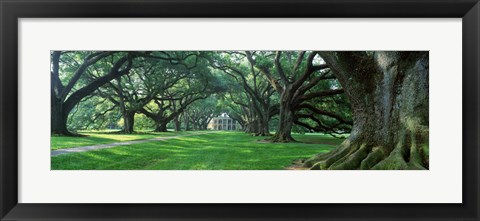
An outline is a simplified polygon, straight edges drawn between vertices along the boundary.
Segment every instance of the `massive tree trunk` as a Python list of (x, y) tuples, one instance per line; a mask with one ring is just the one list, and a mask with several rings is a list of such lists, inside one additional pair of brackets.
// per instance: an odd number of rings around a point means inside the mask
[(341, 84), (351, 102), (354, 122), (351, 134), (338, 148), (326, 154), (320, 154), (304, 162), (304, 166), (314, 169), (342, 169), (346, 170), (359, 169), (429, 169), (428, 138), (429, 131), (428, 127), (429, 101), (428, 89), (429, 75), (429, 59), (428, 52), (377, 52), (372, 55), (364, 52), (320, 52), (321, 56), (327, 63)]
[(157, 122), (156, 123), (156, 127), (155, 132), (168, 132), (167, 127), (167, 122), (166, 122), (162, 120)]
[(245, 127), (244, 130), (247, 133), (255, 134), (259, 130), (258, 127), (259, 123), (258, 125), (257, 120), (255, 120), (247, 122)]
[(122, 131), (123, 133), (130, 134), (134, 132), (134, 120), (135, 112), (126, 112), (123, 114), (124, 122), (124, 127)]
[(174, 123), (175, 131), (181, 131), (181, 123), (178, 116), (174, 118)]
[(51, 134), (68, 135), (72, 135), (67, 128), (67, 121), (68, 113), (65, 113), (63, 105), (63, 101), (60, 95), (66, 88), (63, 86), (59, 77), (59, 64), (60, 60), (61, 52), (55, 50), (52, 54), (52, 59), (51, 64), (52, 62), (51, 85)]
[(282, 94), (281, 95), (280, 101), (279, 124), (278, 129), (274, 136), (270, 139), (274, 142), (290, 142), (295, 141), (291, 134), (292, 129), (294, 121), (294, 114), (292, 110), (291, 97), (288, 90), (284, 90)]
[(254, 135), (259, 136), (271, 136), (269, 128), (270, 114), (269, 116), (270, 111), (270, 107), (269, 102), (267, 103), (260, 104), (261, 108), (258, 114), (259, 115), (258, 120), (258, 130), (256, 134)]
[(259, 136), (269, 136), (271, 135), (269, 131), (269, 127), (268, 123), (269, 123), (267, 119), (266, 119), (264, 115), (260, 120), (259, 118), (258, 132), (254, 135)]
[(184, 119), (185, 131), (189, 131), (190, 129), (190, 124), (188, 123), (190, 123), (188, 114), (186, 113), (183, 114)]
[(54, 99), (52, 95), (51, 104), (51, 132), (52, 134), (65, 135), (73, 135), (72, 133), (68, 131), (67, 126), (67, 113), (65, 113), (63, 106), (61, 101), (55, 98)]

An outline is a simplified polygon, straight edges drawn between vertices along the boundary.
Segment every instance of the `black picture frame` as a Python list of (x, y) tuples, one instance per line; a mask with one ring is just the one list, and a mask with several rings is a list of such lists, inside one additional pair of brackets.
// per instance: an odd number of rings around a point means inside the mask
[[(299, 0), (244, 0), (145, 0), (141, 1), (129, 0), (108, 1), (80, 0), (0, 0), (1, 31), (0, 44), (1, 55), (0, 64), (0, 152), (1, 156), (0, 173), (0, 220), (189, 220), (193, 219), (202, 220), (270, 220), (274, 219), (285, 220), (458, 220), (479, 220), (479, 153), (478, 148), (479, 100), (480, 5), (478, 0)], [(285, 17), (289, 18), (300, 17), (354, 17), (389, 18), (393, 17), (418, 18), (438, 18), (451, 17), (462, 18), (463, 64), (462, 85), (463, 101), (463, 204), (457, 204), (22, 204), (18, 203), (18, 71), (18, 18), (45, 18), (79, 17), (97, 18), (170, 17), (212, 17), (216, 18), (235, 17)]]

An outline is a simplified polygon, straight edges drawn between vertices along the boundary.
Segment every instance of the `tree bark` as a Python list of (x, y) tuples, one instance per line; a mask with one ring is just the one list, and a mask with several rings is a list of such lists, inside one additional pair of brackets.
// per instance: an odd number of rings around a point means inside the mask
[(124, 127), (122, 132), (128, 134), (130, 134), (134, 132), (134, 120), (135, 112), (127, 112), (123, 114), (124, 122)]
[(269, 104), (265, 104), (267, 105), (262, 105), (262, 109), (257, 113), (259, 115), (257, 120), (258, 124), (257, 130), (255, 135), (258, 136), (269, 136), (271, 135), (269, 129), (269, 122), (270, 118), (269, 113)]
[(255, 134), (259, 130), (258, 127), (259, 123), (258, 125), (257, 120), (252, 120), (254, 121), (247, 122), (245, 128), (244, 132), (249, 133)]
[(178, 116), (174, 118), (174, 121), (175, 131), (181, 131), (181, 123)]
[(262, 119), (257, 122), (259, 122), (258, 129), (258, 133), (257, 131), (256, 136), (270, 136), (269, 129), (268, 121), (267, 121), (263, 119)]
[(190, 129), (190, 124), (189, 117), (187, 113), (184, 113), (184, 119), (185, 131), (189, 131)]
[(292, 110), (292, 106), (290, 102), (292, 100), (288, 98), (289, 94), (284, 91), (281, 96), (280, 102), (279, 123), (278, 129), (274, 136), (270, 139), (274, 142), (291, 142), (296, 140), (291, 136), (291, 131), (293, 126), (294, 120), (294, 114)]
[(70, 132), (69, 132), (67, 128), (67, 115), (65, 112), (61, 101), (55, 98), (52, 98), (51, 109), (51, 132), (52, 134), (61, 135), (65, 135), (70, 136), (74, 134)]
[(167, 127), (167, 122), (161, 121), (160, 121), (156, 123), (156, 127), (155, 132), (168, 132)]
[(364, 52), (320, 52), (321, 56), (327, 63), (341, 84), (351, 103), (353, 115), (353, 126), (351, 134), (338, 148), (326, 154), (319, 154), (305, 161), (304, 166), (314, 169), (341, 169), (345, 170), (362, 169), (429, 169), (428, 145), (429, 123), (428, 119), (429, 107), (428, 81), (429, 83), (429, 59), (428, 52), (377, 52), (372, 55)]

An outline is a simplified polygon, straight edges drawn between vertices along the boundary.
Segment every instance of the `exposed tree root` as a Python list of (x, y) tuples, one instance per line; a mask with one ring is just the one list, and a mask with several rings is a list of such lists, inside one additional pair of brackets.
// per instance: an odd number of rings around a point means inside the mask
[(286, 170), (309, 170), (310, 168), (304, 166), (303, 164), (305, 160), (306, 159), (297, 159), (299, 160), (294, 160), (291, 165), (284, 168)]
[[(401, 151), (402, 148), (395, 148), (390, 154), (389, 156), (382, 160), (371, 168), (371, 169), (378, 170), (403, 170), (408, 169), (408, 166), (403, 157), (402, 150)], [(397, 145), (397, 147), (400, 147), (400, 145)]]
[(368, 147), (366, 144), (362, 144), (359, 148), (355, 148), (347, 155), (343, 157), (334, 163), (330, 166), (330, 169), (343, 170), (351, 170), (359, 168), (362, 161), (368, 156), (368, 151), (369, 153)]
[(366, 170), (370, 169), (377, 170), (417, 170), (428, 169), (428, 156), (425, 156), (423, 149), (429, 149), (416, 144), (417, 143), (413, 135), (408, 136), (402, 136), (404, 139), (397, 143), (396, 147), (389, 152), (387, 147), (379, 146), (371, 147), (373, 146), (366, 143), (353, 142), (347, 139), (337, 148), (329, 153), (319, 154), (305, 161), (302, 166), (315, 170), (358, 170), (356, 169)]
[(305, 162), (305, 166), (310, 167), (312, 168), (310, 169), (328, 169), (331, 165), (345, 156), (349, 153), (354, 146), (350, 145), (350, 141), (346, 140), (337, 148), (334, 150), (326, 154), (321, 154), (317, 155), (310, 159)]
[(363, 160), (362, 161), (360, 165), (360, 169), (365, 170), (372, 168), (375, 165), (381, 161), (386, 157), (385, 155), (385, 151), (380, 147), (374, 147), (371, 152), (367, 155), (367, 157)]

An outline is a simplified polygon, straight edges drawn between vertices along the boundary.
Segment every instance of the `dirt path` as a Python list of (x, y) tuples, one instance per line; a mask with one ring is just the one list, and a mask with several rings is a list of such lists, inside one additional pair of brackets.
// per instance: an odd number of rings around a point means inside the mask
[(207, 132), (203, 133), (197, 133), (193, 134), (181, 135), (165, 137), (161, 137), (142, 140), (127, 141), (111, 143), (107, 144), (102, 144), (87, 146), (83, 146), (68, 148), (55, 150), (51, 151), (51, 156), (56, 156), (71, 153), (85, 152), (88, 151), (102, 149), (128, 145), (144, 143), (156, 141), (159, 141), (171, 139), (175, 139), (180, 137), (193, 136), (201, 135), (211, 133), (215, 133), (213, 132)]

